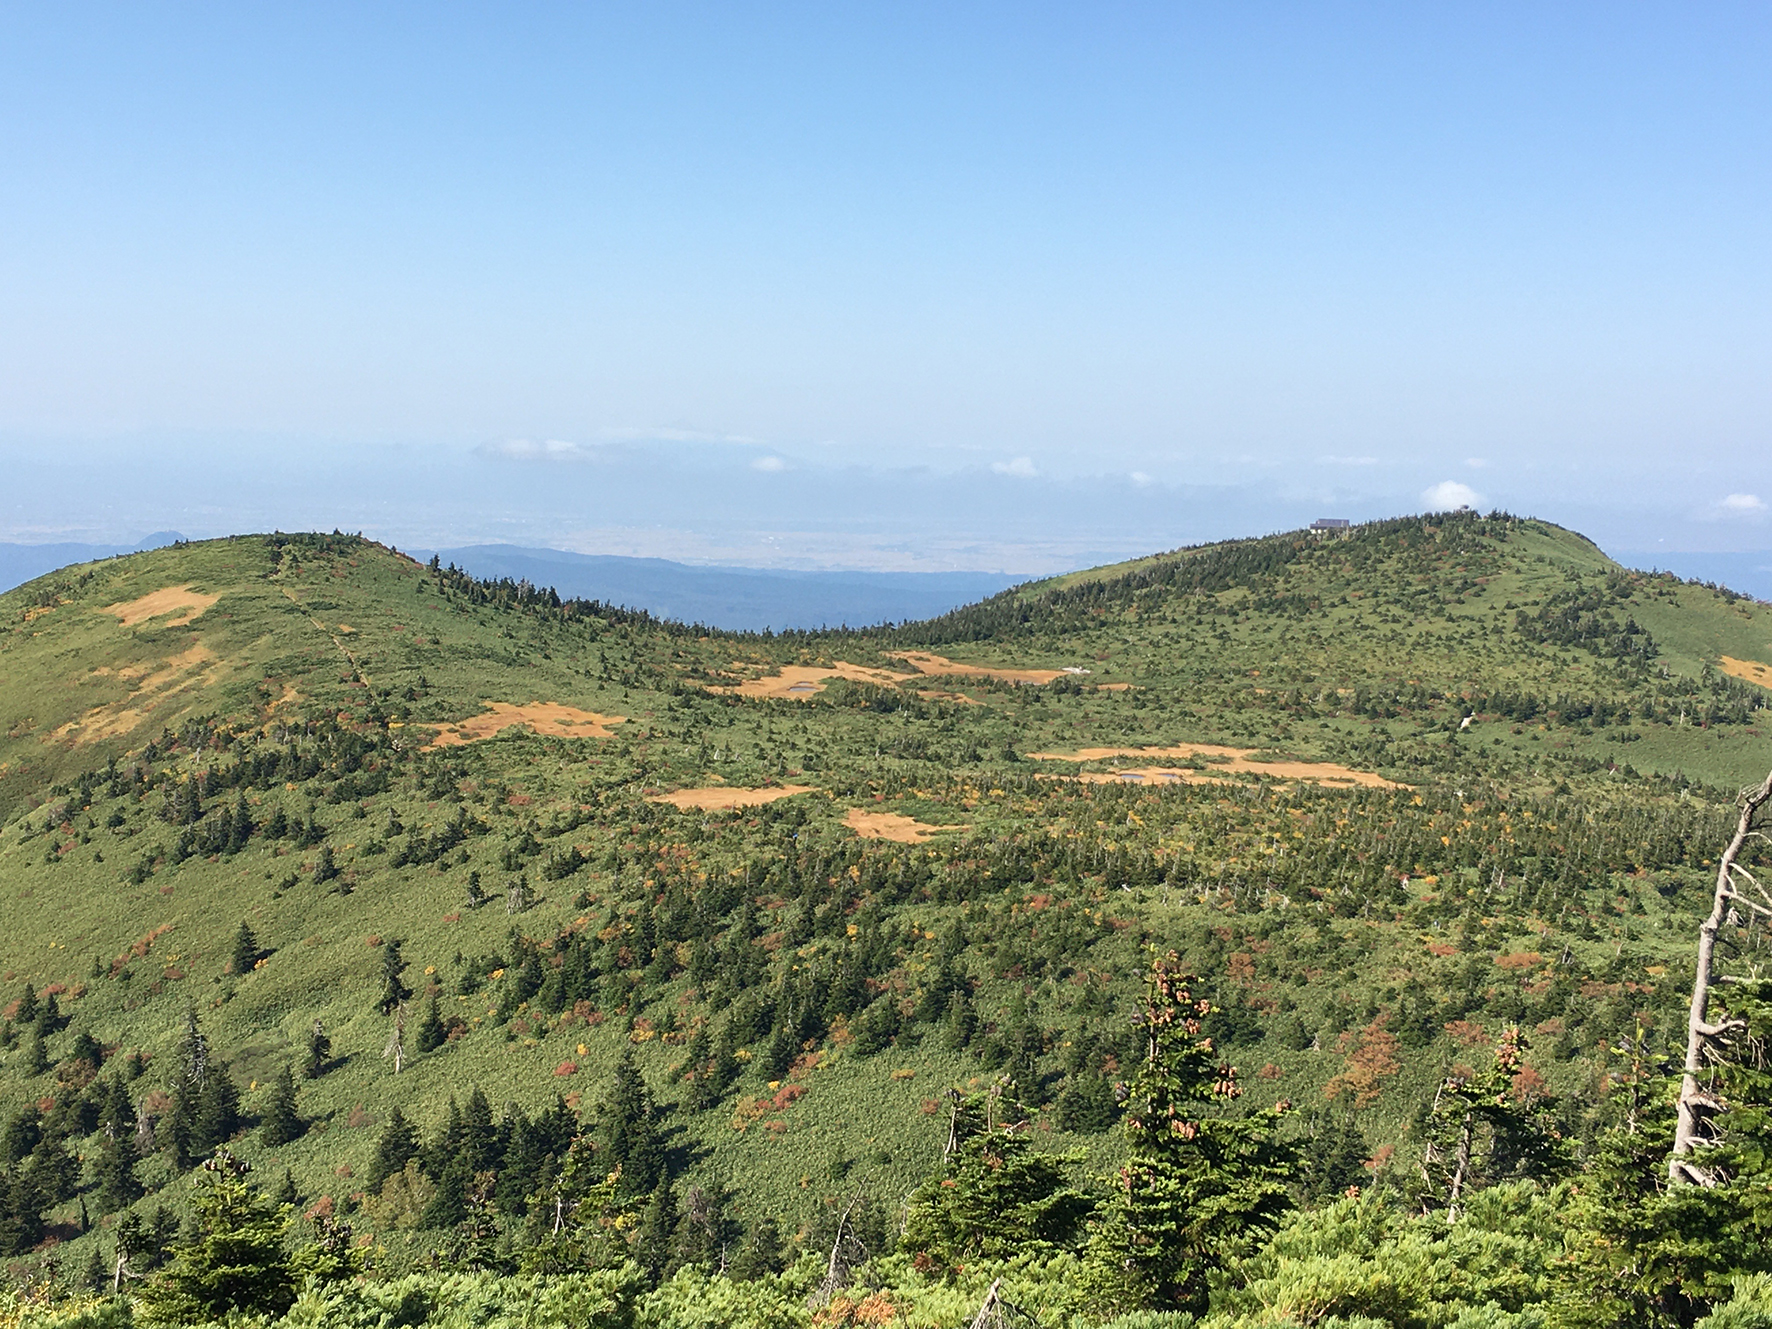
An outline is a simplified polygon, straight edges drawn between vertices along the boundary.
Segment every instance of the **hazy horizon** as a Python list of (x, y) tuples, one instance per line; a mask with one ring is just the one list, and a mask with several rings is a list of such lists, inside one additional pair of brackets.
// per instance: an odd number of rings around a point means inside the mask
[(405, 547), (500, 542), (738, 566), (1043, 572), (1230, 536), (1467, 504), (1543, 516), (1618, 549), (1708, 553), (1772, 548), (1772, 263), (1766, 245), (1772, 18), (1762, 8), (1388, 7), (767, 9), (740, 14), (714, 7), (238, 11), (87, 5), (0, 15), (0, 116), (9, 137), (0, 274), (0, 541), (124, 543), (147, 530), (357, 529)]

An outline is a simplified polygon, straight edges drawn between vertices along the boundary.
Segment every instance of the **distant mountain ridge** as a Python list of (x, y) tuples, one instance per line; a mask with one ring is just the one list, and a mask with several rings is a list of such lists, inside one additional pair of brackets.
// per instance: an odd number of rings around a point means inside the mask
[(173, 530), (152, 533), (133, 546), (105, 545), (74, 542), (38, 544), (8, 543), (0, 542), (0, 594), (47, 573), (74, 564), (94, 561), (128, 553), (152, 550), (183, 540), (185, 536)]
[(966, 572), (931, 573), (799, 570), (693, 566), (662, 559), (580, 554), (560, 550), (506, 545), (485, 545), (409, 552), (422, 560), (433, 554), (480, 578), (526, 580), (538, 586), (551, 586), (564, 597), (579, 597), (646, 611), (657, 617), (734, 631), (855, 627), (929, 618), (1010, 588), (1028, 578), (1000, 573)]

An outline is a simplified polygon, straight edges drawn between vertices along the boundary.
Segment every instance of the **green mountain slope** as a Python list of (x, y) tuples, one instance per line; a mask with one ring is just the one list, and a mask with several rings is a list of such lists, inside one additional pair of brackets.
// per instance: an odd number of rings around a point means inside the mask
[[(333, 1043), (323, 1074), (297, 1082), (306, 1129), (286, 1143), (243, 1135), (241, 1153), (378, 1231), (402, 1260), (438, 1241), (449, 1206), (422, 1213), (364, 1182), (396, 1106), (432, 1141), (414, 1184), (450, 1194), (450, 1114), (479, 1090), (506, 1127), (485, 1150), (508, 1236), (519, 1236), (552, 1105), (607, 1138), (616, 1063), (630, 1053), (661, 1107), (668, 1171), (815, 1246), (833, 1205), (865, 1192), (884, 1214), (941, 1159), (943, 1090), (1011, 1077), (1042, 1139), (1083, 1151), (1089, 1176), (1117, 1157), (1115, 1084), (1140, 1045), (1131, 1020), (1149, 945), (1179, 949), (1221, 1007), (1208, 1026), (1243, 1070), (1251, 1107), (1291, 1099), (1318, 1195), (1375, 1177), (1408, 1185), (1435, 1085), (1513, 1021), (1529, 1030), (1531, 1074), (1562, 1097), (1563, 1129), (1578, 1142), (1596, 1130), (1608, 1047), (1646, 1027), (1662, 1043), (1677, 1033), (1691, 941), (1734, 787), (1772, 765), (1764, 688), (1740, 676), (1772, 661), (1772, 607), (1617, 568), (1581, 537), (1539, 522), (1465, 514), (1373, 524), (1329, 541), (1299, 533), (1183, 551), (1020, 588), (937, 620), (868, 632), (710, 637), (520, 586), (481, 584), (348, 536), (237, 537), (71, 568), (0, 597), (0, 879), (6, 1023), (0, 1026), (0, 1112), (82, 1157), (43, 1205), (53, 1235), (78, 1244), (80, 1205), (97, 1219), (105, 1105), (117, 1085), (147, 1127), (138, 1211), (182, 1204), (175, 1118), (191, 1015), (241, 1093), (241, 1129), (266, 1112), (278, 1073), (302, 1065), (317, 1020)], [(395, 942), (409, 996), (402, 1016), (382, 998)]]

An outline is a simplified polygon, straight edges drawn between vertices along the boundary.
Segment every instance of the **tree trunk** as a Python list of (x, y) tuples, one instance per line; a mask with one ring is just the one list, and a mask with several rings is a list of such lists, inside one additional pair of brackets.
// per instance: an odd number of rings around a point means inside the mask
[(1474, 1125), (1474, 1111), (1467, 1111), (1462, 1124), (1456, 1154), (1454, 1175), (1451, 1183), (1448, 1201), (1448, 1223), (1455, 1223), (1458, 1219), (1460, 1211), (1459, 1207), (1471, 1160)]
[[(1724, 1031), (1707, 1019), (1716, 937), (1730, 910), (1730, 900), (1741, 898), (1735, 889), (1736, 859), (1750, 837), (1758, 833), (1753, 823), (1757, 813), (1772, 797), (1772, 772), (1760, 786), (1745, 791), (1737, 828), (1719, 862), (1712, 910), (1700, 927), (1693, 991), (1689, 1009), (1687, 1049), (1678, 1103), (1678, 1115), (1673, 1146), (1668, 1165), (1670, 1182), (1713, 1186), (1720, 1180), (1715, 1172), (1694, 1160), (1695, 1152), (1715, 1139), (1710, 1124), (1721, 1105), (1698, 1084), (1712, 1040)], [(1749, 906), (1757, 912), (1765, 907), (1756, 903)]]

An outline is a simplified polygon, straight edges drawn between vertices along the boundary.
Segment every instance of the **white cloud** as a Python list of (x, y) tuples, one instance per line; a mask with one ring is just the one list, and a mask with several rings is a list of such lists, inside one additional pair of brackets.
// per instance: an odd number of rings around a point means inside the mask
[(1757, 495), (1746, 493), (1733, 493), (1720, 500), (1718, 507), (1730, 515), (1757, 515), (1767, 511), (1768, 504)]
[(1037, 476), (1039, 472), (1030, 458), (1025, 456), (1019, 456), (1008, 462), (993, 463), (991, 469), (995, 473), (1022, 478), (1031, 478)]
[(1377, 465), (1378, 459), (1374, 456), (1325, 456), (1319, 460), (1324, 464), (1351, 466), (1366, 466)]
[(1145, 487), (1154, 483), (1154, 477), (1142, 471), (1134, 471), (1130, 473), (1130, 478), (1135, 485), (1141, 487)]
[(1465, 465), (1473, 469), (1484, 469), (1490, 464), (1486, 458), (1476, 457), (1470, 457), (1465, 459)]
[(781, 457), (770, 455), (757, 458), (751, 462), (751, 468), (758, 471), (772, 473), (784, 471), (788, 465)]
[(583, 461), (597, 459), (600, 454), (596, 448), (561, 440), (547, 440), (510, 439), (484, 445), (479, 450), (482, 454), (526, 461)]
[(1450, 511), (1462, 508), (1476, 508), (1482, 503), (1482, 497), (1469, 486), (1457, 481), (1447, 480), (1433, 486), (1424, 491), (1421, 497), (1428, 510), (1435, 512)]

